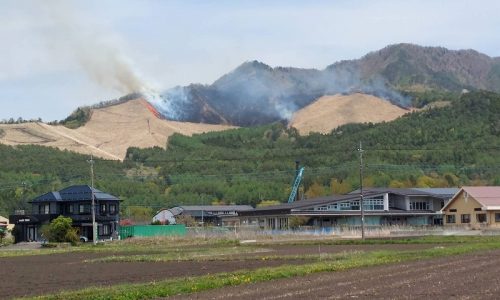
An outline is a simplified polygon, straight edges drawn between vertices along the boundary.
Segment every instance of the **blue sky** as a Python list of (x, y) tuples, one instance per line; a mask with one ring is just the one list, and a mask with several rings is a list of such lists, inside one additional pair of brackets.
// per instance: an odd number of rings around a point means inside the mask
[(491, 56), (500, 56), (500, 17), (500, 2), (496, 1), (306, 1), (168, 1), (140, 0), (74, 1), (1, 0), (0, 18), (2, 22), (0, 29), (0, 119), (23, 117), (27, 119), (40, 117), (47, 121), (63, 119), (78, 106), (91, 104), (117, 97), (140, 85), (161, 90), (175, 86), (196, 83), (209, 84), (245, 61), (256, 59), (272, 66), (289, 66), (321, 69), (334, 62), (345, 59), (354, 59), (390, 44), (407, 42), (428, 46), (442, 46), (452, 49), (475, 49)]

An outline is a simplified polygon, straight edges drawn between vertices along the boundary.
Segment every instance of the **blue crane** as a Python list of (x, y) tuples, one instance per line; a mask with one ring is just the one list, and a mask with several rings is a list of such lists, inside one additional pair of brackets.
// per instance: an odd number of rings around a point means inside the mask
[(295, 178), (295, 180), (293, 185), (292, 190), (288, 199), (288, 203), (292, 203), (295, 199), (299, 187), (301, 182), (304, 170), (304, 167), (301, 167), (298, 172)]

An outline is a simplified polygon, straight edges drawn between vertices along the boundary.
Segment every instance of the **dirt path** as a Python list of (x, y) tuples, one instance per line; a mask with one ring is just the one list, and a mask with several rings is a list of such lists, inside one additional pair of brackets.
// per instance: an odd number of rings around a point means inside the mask
[(500, 290), (500, 250), (496, 250), (473, 255), (455, 256), (436, 259), (391, 265), (357, 269), (341, 272), (316, 274), (308, 276), (219, 289), (191, 295), (173, 297), (168, 299), (317, 299), (451, 299), (498, 299)]
[(105, 151), (95, 146), (85, 142), (73, 136), (71, 136), (63, 132), (55, 126), (51, 126), (43, 123), (36, 123), (40, 126), (44, 128), (48, 131), (54, 132), (55, 133), (63, 137), (73, 141), (78, 144), (83, 145), (87, 147), (96, 152), (102, 154), (99, 156), (109, 157), (113, 159), (119, 160), (123, 159), (115, 155)]

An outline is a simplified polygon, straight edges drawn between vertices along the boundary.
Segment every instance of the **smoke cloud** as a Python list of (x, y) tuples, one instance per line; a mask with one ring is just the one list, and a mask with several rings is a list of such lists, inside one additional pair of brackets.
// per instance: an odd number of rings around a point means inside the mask
[(91, 16), (82, 16), (71, 1), (52, 0), (40, 2), (39, 11), (47, 17), (51, 26), (44, 33), (52, 53), (56, 56), (61, 56), (74, 62), (86, 73), (91, 80), (105, 88), (112, 89), (121, 93), (145, 92), (152, 93), (153, 89), (140, 74), (129, 57), (121, 50), (118, 39), (111, 30), (107, 30), (102, 26), (97, 26)]
[(222, 118), (239, 125), (250, 125), (277, 120), (290, 120), (294, 112), (310, 103), (320, 96), (341, 93), (363, 92), (385, 98), (401, 106), (407, 106), (408, 100), (389, 88), (382, 79), (362, 79), (355, 65), (339, 63), (324, 70), (306, 70), (290, 68), (273, 68), (255, 61), (246, 63), (209, 86), (176, 87), (160, 93), (140, 73), (130, 57), (126, 55), (123, 44), (117, 36), (102, 23), (98, 26), (92, 16), (83, 16), (75, 6), (78, 2), (51, 0), (41, 2), (39, 9), (49, 21), (50, 27), (44, 33), (53, 54), (57, 57), (61, 56), (78, 65), (88, 76), (91, 80), (103, 87), (125, 94), (140, 93), (167, 118), (173, 120), (201, 120), (207, 111), (203, 105), (215, 108)]
[(181, 121), (189, 118), (189, 115), (185, 112), (187, 107), (190, 105), (190, 100), (185, 87), (178, 86), (173, 88), (169, 89), (161, 94), (153, 92), (143, 92), (143, 94), (148, 101), (166, 118), (172, 120), (177, 120)]
[(223, 118), (233, 124), (245, 126), (263, 124), (280, 120), (290, 121), (296, 111), (324, 95), (360, 93), (371, 94), (385, 99), (397, 105), (404, 107), (410, 106), (410, 100), (391, 88), (385, 79), (380, 76), (362, 77), (356, 62), (341, 63), (333, 65), (323, 70), (271, 67), (256, 61), (251, 61), (243, 64), (231, 72), (223, 76), (211, 85), (192, 85), (185, 87), (176, 87), (165, 92), (159, 97), (154, 98), (153, 104), (167, 119), (180, 120), (201, 121), (206, 110), (201, 106), (207, 105), (216, 109)]

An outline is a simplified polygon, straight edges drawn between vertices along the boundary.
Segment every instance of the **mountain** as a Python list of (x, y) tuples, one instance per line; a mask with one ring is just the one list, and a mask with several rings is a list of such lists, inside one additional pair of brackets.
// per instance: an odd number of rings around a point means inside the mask
[(58, 126), (41, 123), (0, 124), (0, 143), (10, 145), (35, 144), (55, 147), (112, 159), (124, 159), (128, 147), (166, 147), (168, 137), (175, 133), (188, 135), (209, 131), (225, 130), (235, 125), (250, 126), (285, 121), (302, 133), (316, 132), (327, 133), (339, 126), (348, 123), (389, 121), (403, 114), (411, 105), (421, 107), (430, 102), (459, 98), (463, 89), (500, 91), (500, 58), (493, 58), (473, 50), (449, 50), (439, 47), (424, 47), (408, 44), (397, 44), (369, 53), (359, 59), (334, 63), (323, 70), (277, 67), (273, 68), (258, 61), (247, 62), (209, 85), (193, 84), (168, 90), (161, 97), (147, 98), (154, 107), (141, 99), (141, 94), (131, 94), (118, 99), (91, 107), (78, 109)]
[(412, 90), (433, 89), (453, 91), (459, 91), (463, 89), (500, 91), (500, 58), (493, 58), (473, 50), (450, 50), (440, 47), (424, 47), (412, 44), (398, 44), (388, 46), (380, 50), (369, 53), (360, 59), (356, 60), (339, 62), (328, 66), (327, 70), (334, 72), (355, 70), (360, 73), (360, 77), (364, 80), (369, 80), (373, 78), (383, 78), (393, 89), (404, 90)]
[(289, 119), (294, 111), (308, 104), (325, 93), (324, 88), (323, 75), (320, 71), (312, 69), (284, 68), (272, 68), (257, 61), (251, 61), (243, 64), (228, 74), (223, 76), (210, 85), (193, 84), (186, 87), (177, 87), (167, 91), (153, 105), (168, 119), (195, 122), (200, 122), (222, 124), (238, 124), (238, 126), (248, 126), (271, 123), (276, 121)]
[(288, 126), (298, 129), (300, 134), (308, 134), (312, 132), (317, 132), (327, 134), (336, 128), (343, 125), (351, 123), (378, 123), (391, 121), (410, 112), (410, 110), (402, 108), (380, 98), (370, 95), (356, 93), (348, 95), (323, 96), (311, 104), (295, 112)]
[(168, 137), (175, 133), (180, 133), (184, 135), (189, 135), (211, 131), (228, 129), (234, 127), (222, 125), (215, 125), (164, 120), (157, 117), (153, 108), (142, 98), (138, 98), (90, 110), (89, 119), (83, 126), (73, 129), (60, 125), (51, 125), (40, 122), (13, 124), (0, 124), (0, 143), (7, 145), (23, 145), (27, 144), (49, 146), (85, 154), (92, 154), (99, 157), (116, 160), (124, 160), (128, 147), (166, 147)]
[(359, 59), (338, 62), (328, 66), (323, 70), (277, 67), (273, 68), (263, 63), (256, 61), (246, 62), (209, 85), (194, 84), (184, 87), (178, 87), (168, 90), (151, 102), (167, 119), (183, 121), (249, 126), (269, 123), (282, 120), (289, 120), (294, 112), (308, 105), (323, 95), (348, 94), (359, 92), (383, 98), (399, 106), (408, 107), (412, 105), (411, 93), (430, 91), (446, 91), (460, 93), (462, 89), (500, 91), (500, 58), (493, 58), (473, 50), (450, 50), (440, 47), (426, 47), (410, 44), (395, 44), (367, 54)]
[(364, 151), (364, 185), (374, 187), (451, 187), (465, 185), (499, 185), (500, 181), (500, 94), (482, 91), (466, 93), (449, 105), (410, 113), (390, 122), (375, 124), (346, 124), (326, 134), (299, 135), (296, 130), (281, 123), (209, 133), (188, 137), (175, 135), (171, 138), (167, 149), (130, 149), (127, 159), (157, 169), (161, 176), (174, 184), (167, 195), (176, 201), (192, 201), (196, 199), (214, 199), (241, 204), (255, 204), (264, 199), (276, 199), (286, 201), (295, 172), (294, 164), (297, 159), (305, 169), (303, 180), (305, 194), (318, 196), (342, 191), (348, 192), (359, 187), (359, 154), (357, 150), (361, 140)]

